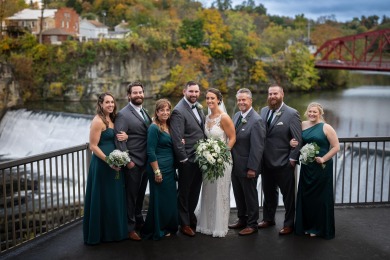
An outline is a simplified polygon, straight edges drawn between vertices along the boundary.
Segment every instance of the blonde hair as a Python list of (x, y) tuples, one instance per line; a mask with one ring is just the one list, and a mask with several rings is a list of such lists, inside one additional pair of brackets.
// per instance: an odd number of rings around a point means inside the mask
[(325, 122), (324, 117), (323, 119), (324, 111), (322, 105), (316, 102), (311, 102), (308, 106), (304, 114), (305, 117), (308, 118), (308, 110), (309, 112), (310, 108), (315, 107), (317, 108), (320, 114), (320, 119)]

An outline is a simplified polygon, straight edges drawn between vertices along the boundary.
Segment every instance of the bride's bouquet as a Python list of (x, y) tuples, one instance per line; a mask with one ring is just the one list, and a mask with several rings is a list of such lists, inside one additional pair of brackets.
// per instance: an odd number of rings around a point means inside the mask
[[(310, 143), (308, 143), (301, 148), (300, 153), (300, 157), (299, 159), (301, 163), (307, 165), (315, 160), (315, 158), (319, 153), (320, 147), (314, 142)], [(322, 164), (322, 168), (325, 168), (325, 166), (326, 165)]]
[(230, 156), (231, 158), (230, 152), (226, 144), (222, 140), (210, 138), (211, 139), (199, 140), (195, 146), (196, 150), (196, 157), (195, 161), (197, 161), (205, 179), (207, 179), (212, 182), (220, 177), (224, 176), (224, 171), (226, 166), (225, 163), (231, 163)]
[[(127, 152), (128, 151), (121, 151), (117, 149), (116, 149), (110, 153), (106, 158), (106, 162), (111, 166), (114, 166), (119, 168), (123, 166), (126, 166), (131, 160)], [(119, 171), (117, 171), (117, 173), (115, 177), (115, 179), (119, 179)]]

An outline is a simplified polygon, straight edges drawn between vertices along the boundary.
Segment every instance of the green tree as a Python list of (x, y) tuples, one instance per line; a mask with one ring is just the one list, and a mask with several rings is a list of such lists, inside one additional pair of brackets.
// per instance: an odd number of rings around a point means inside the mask
[(201, 47), (201, 46), (204, 41), (203, 20), (199, 19), (194, 20), (184, 19), (179, 29), (179, 36), (180, 40), (179, 41), (182, 47), (185, 48), (188, 46), (197, 47)]
[(318, 83), (319, 77), (317, 69), (315, 69), (315, 59), (310, 53), (306, 46), (300, 43), (296, 43), (288, 47), (286, 54), (285, 60), (285, 64), (287, 77), (292, 86), (296, 89), (301, 90), (308, 90), (317, 85)]

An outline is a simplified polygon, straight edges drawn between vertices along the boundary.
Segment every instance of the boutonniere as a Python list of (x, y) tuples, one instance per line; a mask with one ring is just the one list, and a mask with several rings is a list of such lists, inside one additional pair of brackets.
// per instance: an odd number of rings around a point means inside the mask
[(279, 116), (283, 113), (280, 111), (279, 111), (275, 114), (275, 116)]
[(244, 117), (241, 122), (243, 123), (241, 124), (246, 124), (247, 122), (247, 121)]
[(195, 105), (197, 109), (201, 110), (202, 108), (203, 110), (203, 106), (199, 103), (196, 103)]

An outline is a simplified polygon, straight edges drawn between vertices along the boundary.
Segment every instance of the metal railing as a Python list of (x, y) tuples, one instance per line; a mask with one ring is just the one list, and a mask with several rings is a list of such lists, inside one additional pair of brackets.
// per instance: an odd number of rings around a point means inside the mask
[[(36, 237), (81, 219), (83, 215), (83, 201), (85, 194), (86, 180), (91, 154), (87, 144), (8, 162), (0, 163), (0, 177), (2, 184), (0, 188), (0, 243), (2, 252), (28, 241)], [(366, 204), (381, 203), (386, 204), (390, 202), (390, 137), (355, 137), (353, 138), (340, 138), (341, 151), (334, 157), (334, 192), (336, 205)], [(262, 195), (261, 184), (259, 187), (260, 202), (262, 207)]]
[(85, 194), (85, 190), (87, 170), (91, 156), (91, 153), (87, 144), (77, 146), (8, 162), (0, 163), (0, 178), (2, 184), (0, 188), (0, 252), (5, 251), (15, 246), (82, 218), (83, 214), (83, 201)]

